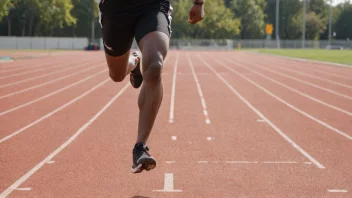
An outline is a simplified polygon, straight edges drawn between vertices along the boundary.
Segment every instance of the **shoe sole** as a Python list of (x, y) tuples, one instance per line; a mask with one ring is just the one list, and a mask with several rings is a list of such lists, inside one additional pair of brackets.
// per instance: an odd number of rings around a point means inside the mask
[(155, 159), (151, 157), (152, 158), (142, 158), (137, 161), (138, 166), (134, 168), (132, 166), (132, 173), (139, 173), (143, 171), (144, 170), (149, 171), (155, 168), (156, 167), (156, 163)]

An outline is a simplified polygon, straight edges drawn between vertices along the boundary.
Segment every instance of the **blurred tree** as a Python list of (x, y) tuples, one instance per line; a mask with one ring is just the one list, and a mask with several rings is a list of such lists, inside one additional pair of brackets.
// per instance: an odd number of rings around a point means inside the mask
[(205, 10), (205, 19), (195, 25), (192, 25), (188, 23), (189, 10), (192, 6), (192, 2), (188, 0), (179, 0), (173, 4), (174, 9), (172, 22), (173, 38), (203, 38), (212, 39), (235, 38), (239, 33), (239, 20), (235, 19), (230, 9), (226, 8), (223, 0), (216, 0), (206, 1)]
[(261, 39), (265, 38), (265, 21), (264, 23), (265, 16), (264, 12), (267, 3), (266, 0), (245, 0), (247, 1), (239, 0), (229, 0), (228, 5), (231, 9), (236, 17), (240, 19), (241, 29), (240, 35), (241, 39), (252, 39), (256, 38)]
[[(299, 12), (302, 8), (302, 5), (300, 0), (294, 0), (286, 1), (288, 0), (283, 1), (281, 0), (279, 6), (279, 31), (280, 39), (299, 39), (300, 37), (297, 30), (297, 26), (295, 20), (295, 19), (299, 13)], [(267, 2), (267, 7), (265, 10), (266, 16), (267, 14), (266, 22), (274, 25), (274, 29), (276, 26), (276, 0), (266, 0)], [(274, 33), (273, 38), (276, 38), (276, 35)]]
[[(319, 15), (318, 15), (313, 11), (309, 11), (306, 15), (306, 39), (311, 40), (319, 40), (321, 32), (324, 32), (326, 28), (326, 24), (324, 24), (324, 20), (321, 19)], [(302, 33), (302, 26), (303, 10), (301, 10), (294, 20), (295, 21), (294, 23), (296, 27), (293, 29), (297, 30), (293, 32), (297, 35), (296, 36), (303, 34)]]
[(351, 21), (352, 17), (352, 4), (347, 3), (343, 3), (345, 4), (342, 4), (338, 7), (340, 11), (341, 15), (340, 13), (339, 17), (336, 22), (335, 27), (336, 34), (336, 39), (352, 39), (352, 25)]
[(59, 28), (66, 26), (70, 26), (75, 23), (76, 23), (76, 19), (71, 15), (71, 11), (73, 7), (71, 0), (48, 0), (44, 1), (38, 0), (12, 0), (13, 9), (9, 13), (8, 17), (12, 20), (8, 20), (7, 23), (12, 23), (8, 25), (12, 30), (12, 34), (16, 36), (30, 36), (53, 35), (54, 29)]
[(4, 17), (6, 17), (9, 13), (9, 9), (12, 5), (10, 0), (0, 0), (0, 22), (2, 21)]

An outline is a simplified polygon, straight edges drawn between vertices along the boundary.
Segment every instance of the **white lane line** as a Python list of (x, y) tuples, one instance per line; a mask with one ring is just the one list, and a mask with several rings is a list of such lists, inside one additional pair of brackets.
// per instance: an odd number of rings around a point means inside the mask
[(293, 77), (283, 73), (263, 67), (260, 65), (255, 63), (251, 63), (239, 61), (237, 61), (246, 64), (251, 64), (256, 66), (262, 69), (285, 77), (296, 81), (313, 87), (330, 93), (339, 96), (344, 97), (344, 98), (352, 100), (352, 97), (338, 92), (330, 89), (328, 89), (324, 87), (319, 86), (315, 84), (308, 82), (298, 78)]
[(170, 164), (174, 164), (176, 162), (174, 161), (165, 161), (165, 163)]
[(53, 111), (45, 115), (33, 122), (18, 130), (5, 137), (0, 140), (0, 143), (2, 143), (7, 140), (29, 128), (50, 117), (56, 113), (60, 111), (84, 97), (98, 88), (109, 81), (109, 79), (107, 79), (103, 81), (89, 90), (80, 95), (76, 97), (70, 101), (59, 107)]
[[(63, 62), (61, 57), (52, 58), (52, 57), (45, 59), (40, 59), (38, 64), (38, 59), (27, 60), (23, 62), (22, 63), (22, 64), (17, 63), (17, 65), (13, 65), (12, 67), (9, 67), (1, 69), (0, 73), (16, 71), (23, 69), (33, 69), (43, 67), (47, 67), (55, 65), (63, 64), (68, 65), (81, 63), (83, 61), (81, 60), (80, 60), (68, 63), (69, 62)], [(86, 61), (90, 61), (94, 59), (96, 59), (94, 55), (93, 57), (88, 57), (91, 59), (86, 59)]]
[(203, 164), (207, 164), (209, 162), (207, 161), (197, 161), (198, 163)]
[[(19, 70), (32, 69), (39, 68), (43, 66), (50, 66), (50, 63), (46, 64), (48, 65), (36, 65), (32, 67), (28, 68), (22, 68), (24, 67), (16, 68), (5, 68), (5, 69), (0, 71), (0, 74), (4, 73), (17, 71)], [(57, 63), (55, 64), (53, 65), (55, 65), (59, 64)]]
[(177, 140), (177, 136), (172, 136), (172, 140)]
[[(307, 59), (291, 57), (279, 55), (269, 54), (267, 53), (265, 54), (257, 52), (249, 52), (247, 53), (251, 53), (259, 55), (270, 56), (275, 57), (279, 57), (283, 59), (293, 60), (295, 61), (306, 62), (315, 63), (324, 64), (328, 66), (339, 66), (349, 68), (351, 68), (352, 65), (343, 64), (339, 63), (330, 62), (322, 61)], [(317, 68), (313, 66), (308, 68)], [(332, 68), (330, 67), (323, 67), (326, 68)]]
[(304, 73), (290, 69), (280, 67), (280, 66), (273, 65), (273, 67), (279, 68), (279, 69), (287, 71), (298, 74), (304, 76), (310, 77), (311, 78), (320, 80), (325, 82), (329, 82), (329, 83), (341, 86), (347, 88), (352, 89), (352, 86), (348, 85), (338, 82), (326, 79), (312, 75)]
[(68, 75), (43, 83), (27, 88), (14, 92), (11, 93), (6, 95), (0, 96), (0, 99), (6, 98), (14, 95), (28, 91), (33, 89), (47, 85), (61, 80), (78, 74), (81, 73), (100, 67), (100, 65), (96, 65), (98, 66), (93, 66), (83, 70), (81, 70), (77, 72), (72, 73)]
[(208, 137), (207, 136), (207, 140), (210, 141), (216, 138)]
[(189, 64), (191, 68), (194, 79), (198, 90), (198, 94), (199, 94), (203, 110), (203, 113), (205, 118), (205, 122), (206, 124), (210, 124), (211, 122), (209, 118), (209, 115), (207, 109), (205, 100), (204, 95), (201, 88), (199, 81), (199, 79), (197, 77), (196, 73), (194, 69), (194, 66), (190, 58), (188, 53), (187, 52), (187, 56)]
[(325, 167), (320, 163), (316, 160), (309, 154), (305, 151), (299, 146), (276, 126), (257, 109), (248, 101), (240, 94), (221, 76), (207, 63), (202, 59), (200, 57), (198, 53), (198, 55), (199, 59), (212, 71), (216, 74), (221, 81), (236, 95), (251, 109), (260, 117), (264, 120), (280, 135), (296, 149), (303, 155), (311, 161), (319, 168), (324, 169)]
[(175, 190), (174, 187), (174, 182), (173, 173), (165, 173), (164, 182), (164, 189), (162, 190), (152, 190), (155, 192), (182, 192), (182, 190)]
[(225, 161), (225, 163), (234, 164), (256, 164), (260, 162), (255, 161)]
[(52, 160), (50, 161), (48, 161), (47, 164), (52, 164), (56, 162)]
[(28, 102), (26, 103), (13, 108), (0, 113), (0, 116), (2, 116), (6, 114), (19, 109), (27, 106), (44, 99), (54, 95), (72, 87), (88, 80), (108, 70), (106, 69), (102, 71), (94, 74), (83, 79), (67, 86), (65, 87), (50, 93), (46, 95), (36, 99)]
[(311, 162), (304, 162), (304, 163), (309, 165), (313, 163)]
[[(34, 174), (42, 167), (48, 162), (50, 161), (58, 154), (77, 138), (77, 136), (81, 134), (86, 129), (108, 108), (109, 108), (116, 99), (129, 87), (129, 83), (127, 83), (105, 106), (96, 114), (86, 123), (80, 128), (76, 131), (74, 135), (72, 136), (65, 142), (53, 152), (38, 164), (29, 171), (10, 186), (4, 191), (0, 194), (0, 198), (6, 197), (8, 195), (15, 189), (17, 188), (30, 177)], [(102, 83), (107, 82), (106, 80)]]
[[(298, 66), (298, 67), (294, 65), (295, 66), (288, 66), (288, 67), (297, 69), (298, 70), (304, 69), (304, 71), (310, 72), (308, 71), (315, 72), (326, 74), (330, 76), (334, 76), (339, 78), (341, 79), (348, 80), (352, 80), (352, 78), (347, 78), (349, 77), (343, 76), (338, 74), (325, 71), (318, 70), (311, 68), (304, 67), (304, 68)], [(282, 63), (278, 66), (282, 66), (286, 67), (286, 64)]]
[(264, 122), (266, 121), (262, 119), (258, 119), (255, 121), (260, 122)]
[[(54, 66), (59, 65), (64, 63), (62, 62), (58, 62), (61, 60), (57, 60), (57, 62), (51, 62), (43, 64), (36, 65), (38, 64), (34, 63), (28, 63), (26, 64), (31, 66), (33, 67), (28, 67), (12, 68), (7, 68), (3, 70), (0, 71), (0, 74), (9, 72), (13, 72), (15, 71), (29, 69), (27, 70), (38, 68), (45, 67), (47, 68), (51, 66)], [(76, 61), (74, 62), (66, 63), (65, 66), (75, 64), (79, 64), (83, 62), (81, 61)], [(92, 59), (85, 61), (85, 63), (87, 63), (93, 60), (93, 57)], [(33, 64), (35, 65), (32, 65)]]
[[(38, 64), (38, 62), (43, 63), (38, 66), (49, 66), (52, 64), (57, 65), (61, 63), (62, 65), (62, 57), (56, 56), (50, 56), (42, 57), (36, 56), (40, 58), (40, 59), (19, 60), (16, 63), (5, 65), (0, 69), (3, 71), (4, 71), (16, 68), (19, 69), (28, 69), (37, 68)], [(67, 54), (66, 53), (65, 58), (70, 58), (73, 60), (75, 57), (76, 59), (77, 54), (74, 54), (70, 53), (72, 54)]]
[(9, 78), (23, 75), (33, 73), (40, 71), (52, 69), (57, 68), (63, 67), (67, 65), (68, 64), (63, 65), (59, 64), (61, 65), (57, 65), (55, 66), (42, 68), (29, 71), (27, 71), (23, 72), (10, 75), (0, 77), (0, 81), (2, 79), (5, 79)]
[(320, 100), (302, 92), (289, 86), (285, 84), (275, 80), (254, 70), (249, 68), (250, 67), (244, 67), (229, 59), (226, 59), (230, 62), (231, 62), (236, 65), (251, 71), (252, 72), (263, 77), (264, 78), (281, 86), (292, 91), (301, 95), (311, 100), (326, 106), (333, 109), (341, 112), (346, 114), (350, 116), (352, 116), (352, 112), (347, 111), (338, 107), (331, 105)]
[(228, 69), (239, 76), (240, 76), (266, 93), (279, 101), (292, 109), (298, 112), (314, 121), (327, 128), (328, 128), (336, 133), (341, 135), (350, 140), (352, 140), (352, 136), (351, 136), (332, 126), (307, 113), (300, 109), (287, 102), (271, 92), (266, 89), (260, 85), (251, 80), (235, 70), (227, 66), (227, 65), (216, 59), (214, 59), (215, 61), (224, 67)]
[(343, 189), (328, 189), (328, 192), (337, 193), (344, 193), (349, 192), (347, 190)]
[(23, 191), (30, 191), (32, 189), (28, 187), (24, 188), (17, 188), (14, 190)]
[(179, 57), (179, 53), (177, 53), (176, 59), (174, 67), (173, 79), (172, 84), (171, 102), (170, 105), (170, 112), (169, 123), (173, 123), (174, 121), (174, 113), (175, 97), (176, 80), (176, 78), (177, 70)]
[(28, 78), (14, 82), (6, 84), (0, 86), (0, 88), (2, 88), (14, 85), (19, 84), (33, 80), (35, 80), (43, 77), (50, 76), (50, 75), (62, 73), (67, 71), (72, 70), (77, 68), (82, 67), (89, 65), (89, 63), (83, 63), (85, 64), (80, 64), (73, 67), (68, 68), (61, 70), (52, 72), (38, 76), (36, 76)]
[(296, 164), (299, 162), (293, 161), (265, 161), (262, 163), (269, 164)]

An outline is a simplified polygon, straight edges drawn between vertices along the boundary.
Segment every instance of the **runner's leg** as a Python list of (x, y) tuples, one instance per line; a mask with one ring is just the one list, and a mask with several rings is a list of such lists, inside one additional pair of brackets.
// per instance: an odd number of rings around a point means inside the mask
[[(109, 70), (109, 75), (114, 82), (120, 82), (124, 80), (127, 75), (131, 73), (135, 69), (137, 64), (139, 60), (135, 54), (131, 54), (131, 46), (133, 41), (134, 35), (134, 25), (135, 27), (137, 17), (129, 16), (121, 16), (117, 17), (105, 16), (104, 13), (101, 13), (100, 21), (102, 29), (102, 34), (105, 53), (107, 63)], [(104, 2), (100, 3), (100, 7), (105, 7)]]
[(136, 40), (142, 53), (142, 72), (144, 81), (138, 100), (138, 105), (140, 110), (139, 115), (138, 134), (135, 146), (133, 150), (133, 160), (132, 173), (140, 173), (143, 169), (150, 170), (156, 167), (156, 160), (148, 153), (149, 149), (146, 144), (151, 132), (163, 98), (162, 71), (163, 65), (168, 51), (169, 43), (169, 39), (171, 34), (171, 30), (170, 26), (171, 22), (171, 7), (167, 0), (163, 3), (151, 9), (147, 9), (141, 17), (136, 26)]
[(163, 87), (161, 78), (163, 65), (165, 59), (169, 48), (169, 41), (171, 34), (171, 14), (172, 8), (167, 0), (164, 3), (159, 5), (146, 13), (138, 22), (136, 28), (136, 39), (141, 50), (143, 59), (142, 60), (142, 70), (144, 82), (139, 96), (138, 103), (140, 109), (138, 131), (137, 143), (140, 142), (146, 144), (147, 140), (149, 137), (157, 115), (163, 98)]

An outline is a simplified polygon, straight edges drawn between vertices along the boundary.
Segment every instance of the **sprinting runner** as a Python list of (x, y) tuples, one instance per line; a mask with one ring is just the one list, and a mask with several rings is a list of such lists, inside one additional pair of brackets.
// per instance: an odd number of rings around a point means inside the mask
[[(111, 79), (116, 82), (120, 82), (124, 80), (127, 75), (130, 75), (130, 82), (134, 88), (138, 88), (142, 85), (138, 100), (139, 112), (138, 134), (136, 142), (133, 149), (133, 158), (132, 173), (141, 173), (144, 169), (148, 171), (156, 167), (156, 160), (148, 153), (149, 149), (146, 145), (149, 136), (153, 126), (163, 98), (163, 88), (161, 76), (163, 66), (163, 62), (167, 54), (169, 46), (169, 41), (171, 34), (171, 14), (173, 9), (170, 4), (170, 0), (101, 0), (99, 4), (100, 14), (100, 21), (102, 29), (102, 34), (106, 59)], [(204, 18), (204, 4), (205, 0), (192, 0), (194, 5), (191, 8), (188, 21), (191, 24), (195, 24)], [(141, 51), (130, 52), (134, 37)]]

